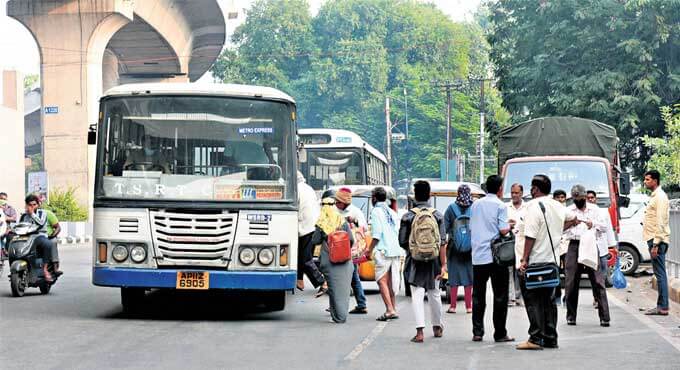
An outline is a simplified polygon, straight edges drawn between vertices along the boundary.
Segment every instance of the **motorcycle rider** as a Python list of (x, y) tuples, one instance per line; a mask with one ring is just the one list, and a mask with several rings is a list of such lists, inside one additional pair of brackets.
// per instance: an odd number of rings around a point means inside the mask
[(53, 281), (52, 275), (48, 272), (48, 263), (53, 263), (55, 274), (61, 275), (61, 271), (58, 271), (58, 256), (56, 252), (56, 245), (47, 236), (55, 236), (60, 231), (60, 227), (52, 228), (53, 235), (48, 235), (48, 213), (46, 210), (39, 208), (40, 204), (40, 199), (35, 194), (30, 194), (25, 199), (25, 209), (26, 213), (21, 216), (20, 222), (26, 222), (34, 224), (39, 227), (39, 235), (35, 241), (37, 251), (42, 255), (43, 261), (43, 272), (45, 280), (49, 282)]

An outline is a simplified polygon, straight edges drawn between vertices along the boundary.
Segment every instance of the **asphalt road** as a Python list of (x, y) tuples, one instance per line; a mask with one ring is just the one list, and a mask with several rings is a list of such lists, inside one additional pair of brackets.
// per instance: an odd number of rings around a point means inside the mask
[[(434, 339), (429, 329), (424, 344), (413, 344), (408, 341), (415, 331), (408, 297), (398, 296), (401, 319), (383, 323), (374, 320), (381, 312), (382, 303), (375, 291), (369, 293), (369, 315), (352, 316), (345, 325), (331, 324), (324, 309), (328, 303), (324, 298), (314, 299), (312, 288), (288, 297), (286, 311), (266, 314), (239, 303), (231, 297), (214, 294), (170, 294), (158, 291), (148, 297), (147, 314), (133, 317), (122, 314), (118, 289), (94, 287), (90, 280), (90, 248), (63, 246), (60, 253), (65, 274), (49, 295), (41, 296), (37, 289), (31, 289), (24, 298), (12, 298), (6, 276), (0, 282), (0, 369), (98, 369), (102, 368), (145, 369), (225, 368), (234, 369), (314, 369), (337, 368), (362, 369), (411, 369), (416, 368), (461, 369), (624, 369), (636, 368), (678, 369), (680, 365), (680, 320), (676, 317), (650, 319), (638, 313), (638, 306), (651, 303), (647, 296), (632, 297), (633, 292), (610, 292), (612, 328), (600, 328), (590, 291), (582, 290), (578, 327), (566, 326), (564, 309), (560, 307), (560, 349), (537, 352), (517, 352), (512, 344), (494, 344), (491, 338), (491, 311), (487, 309), (487, 335), (482, 343), (471, 343), (471, 316), (463, 313), (445, 316), (444, 338)], [(508, 332), (519, 340), (525, 340), (528, 324), (523, 306), (509, 309)]]

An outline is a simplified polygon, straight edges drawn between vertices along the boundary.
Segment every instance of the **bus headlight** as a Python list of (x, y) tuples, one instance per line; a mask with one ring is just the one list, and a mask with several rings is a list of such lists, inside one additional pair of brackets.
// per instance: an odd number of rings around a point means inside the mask
[(128, 257), (128, 249), (123, 245), (117, 245), (113, 248), (112, 252), (112, 256), (114, 260), (120, 263), (120, 262), (124, 262)]
[(134, 246), (130, 251), (130, 257), (133, 262), (137, 263), (141, 263), (145, 261), (147, 256), (147, 253), (145, 248), (141, 246)]
[(245, 265), (249, 265), (253, 263), (255, 260), (256, 256), (255, 251), (251, 248), (247, 247), (245, 248), (241, 248), (239, 255), (239, 259), (241, 263)]
[(266, 266), (271, 264), (272, 263), (274, 259), (274, 255), (273, 251), (269, 248), (264, 248), (259, 251), (258, 256), (258, 260), (261, 264)]

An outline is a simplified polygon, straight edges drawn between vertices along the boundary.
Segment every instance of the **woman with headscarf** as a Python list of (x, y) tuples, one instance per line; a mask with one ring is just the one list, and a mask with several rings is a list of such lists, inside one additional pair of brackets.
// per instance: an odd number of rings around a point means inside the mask
[(336, 231), (341, 230), (347, 232), (350, 238), (350, 246), (354, 242), (350, 228), (348, 224), (338, 211), (335, 205), (335, 199), (332, 197), (323, 197), (321, 211), (312, 240), (312, 244), (322, 244), (320, 255), (320, 267), (326, 279), (327, 285), (327, 292), (329, 296), (329, 308), (332, 322), (337, 323), (344, 323), (347, 317), (350, 298), (350, 293), (353, 270), (353, 264), (351, 259), (342, 263), (332, 263), (329, 256), (328, 235)]
[[(472, 294), (473, 280), (471, 252), (460, 253), (460, 246), (456, 245), (456, 239), (461, 240), (461, 231), (467, 232), (469, 241), (469, 223), (471, 215), (470, 210), (473, 200), (469, 186), (463, 184), (458, 187), (456, 201), (450, 204), (447, 208), (444, 218), (449, 242), (447, 250), (448, 256), (448, 284), (450, 287), (450, 306), (446, 313), (456, 313), (457, 295), (459, 285), (464, 287), (464, 297), (467, 314), (472, 313)], [(459, 237), (455, 238), (458, 232)]]

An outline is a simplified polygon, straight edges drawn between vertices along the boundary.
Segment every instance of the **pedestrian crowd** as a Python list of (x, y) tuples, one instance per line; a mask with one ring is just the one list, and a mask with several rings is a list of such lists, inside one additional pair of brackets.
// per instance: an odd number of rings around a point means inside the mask
[[(527, 194), (522, 183), (511, 184), (509, 203), (503, 203), (503, 179), (496, 175), (488, 176), (485, 185), (486, 196), (473, 195), (469, 186), (464, 183), (456, 189), (456, 197), (443, 214), (432, 206), (430, 183), (421, 180), (414, 183), (410, 208), (401, 218), (397, 216), (396, 195), (392, 189), (374, 187), (371, 193), (371, 210), (367, 221), (362, 210), (352, 204), (352, 191), (348, 188), (325, 192), (320, 200), (298, 172), (299, 218), (298, 289), (304, 290), (304, 275), (318, 290), (316, 297), (329, 296), (328, 310), (332, 323), (345, 323), (349, 314), (368, 314), (368, 309), (359, 271), (360, 263), (373, 260), (376, 280), (385, 308), (375, 319), (384, 321), (400, 319), (396, 297), (403, 283), (411, 295), (411, 307), (415, 320), (416, 334), (410, 339), (417, 344), (425, 341), (427, 300), (433, 336), (440, 339), (444, 332), (443, 312), (457, 314), (458, 287), (463, 287), (465, 312), (472, 315), (472, 341), (479, 342), (484, 339), (487, 287), (490, 281), (492, 296), (493, 338), (495, 342), (514, 342), (506, 327), (508, 307), (524, 306), (529, 322), (528, 339), (515, 347), (519, 350), (539, 350), (558, 347), (558, 305), (566, 305), (566, 321), (568, 325), (577, 325), (580, 277), (586, 274), (592, 287), (593, 303), (602, 327), (609, 327), (611, 321), (606, 286), (610, 252), (617, 244), (609, 212), (597, 206), (597, 192), (575, 183), (570, 190), (571, 205), (567, 205), (567, 191), (552, 188), (551, 178), (542, 174), (534, 174)], [(661, 188), (659, 171), (646, 172), (644, 184), (652, 193), (644, 221), (644, 236), (648, 243), (659, 288), (658, 306), (644, 311), (649, 315), (668, 315), (668, 288), (664, 260), (669, 244), (668, 198)], [(444, 312), (441, 288), (449, 289), (450, 303)], [(349, 307), (352, 294), (357, 302), (354, 308)], [(565, 282), (563, 293), (560, 282), (563, 274)]]

